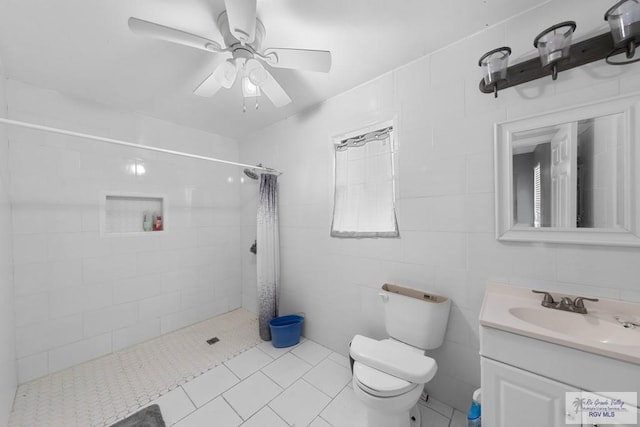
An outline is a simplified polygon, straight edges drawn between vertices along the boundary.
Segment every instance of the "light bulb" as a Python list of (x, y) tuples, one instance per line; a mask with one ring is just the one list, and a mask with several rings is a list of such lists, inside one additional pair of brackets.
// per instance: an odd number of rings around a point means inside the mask
[(243, 96), (246, 97), (256, 97), (261, 95), (261, 92), (259, 86), (255, 85), (251, 80), (249, 77), (246, 76), (242, 78), (242, 88)]

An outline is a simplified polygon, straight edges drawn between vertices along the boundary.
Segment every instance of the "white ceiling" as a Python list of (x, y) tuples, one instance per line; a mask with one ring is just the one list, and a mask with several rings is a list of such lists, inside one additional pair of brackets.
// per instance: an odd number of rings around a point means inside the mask
[(333, 62), (330, 74), (277, 69), (271, 71), (294, 101), (290, 105), (276, 110), (267, 99), (261, 99), (258, 112), (251, 103), (243, 114), (240, 90), (237, 84), (229, 90), (223, 89), (212, 98), (201, 98), (191, 93), (221, 60), (219, 55), (134, 35), (127, 28), (127, 19), (132, 16), (180, 29), (223, 42), (214, 22), (225, 6), (222, 0), (0, 0), (0, 54), (7, 77), (125, 109), (224, 135), (238, 137), (289, 116), (439, 48), (541, 3), (547, 0), (345, 0), (258, 0), (258, 16), (267, 28), (263, 47), (288, 47), (331, 50)]

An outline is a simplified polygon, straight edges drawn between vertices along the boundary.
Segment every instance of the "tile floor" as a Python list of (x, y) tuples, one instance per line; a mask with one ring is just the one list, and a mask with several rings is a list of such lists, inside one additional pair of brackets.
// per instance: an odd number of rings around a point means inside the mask
[[(184, 384), (153, 402), (159, 404), (167, 426), (186, 427), (199, 427), (209, 425), (224, 427), (285, 427), (289, 426), (332, 427), (366, 427), (364, 409), (356, 399), (351, 384), (351, 376), (347, 358), (332, 351), (310, 340), (303, 340), (298, 346), (278, 350), (268, 342), (264, 342), (237, 356), (208, 372)], [(460, 412), (430, 397), (428, 402), (421, 404), (422, 427), (466, 427), (466, 417)]]
[[(145, 406), (158, 403), (167, 426), (265, 427), (296, 426), (327, 427), (366, 427), (363, 408), (353, 393), (348, 359), (310, 340), (302, 339), (300, 344), (290, 348), (278, 349), (258, 338), (256, 317), (248, 311), (240, 309), (202, 322), (126, 349), (20, 385), (9, 423), (10, 427), (41, 427), (108, 426)], [(432, 398), (427, 403), (421, 403), (422, 427), (466, 427), (466, 417), (460, 412)], [(214, 331), (221, 341), (211, 347), (205, 343)]]

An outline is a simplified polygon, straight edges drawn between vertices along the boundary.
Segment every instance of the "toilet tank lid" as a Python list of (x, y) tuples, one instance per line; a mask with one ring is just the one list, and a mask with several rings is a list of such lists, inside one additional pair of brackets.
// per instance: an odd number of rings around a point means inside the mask
[(385, 283), (382, 287), (382, 290), (391, 293), (393, 293), (427, 302), (439, 304), (448, 303), (449, 299), (445, 297), (431, 293), (392, 284)]
[(437, 365), (434, 359), (428, 357), (414, 351), (408, 346), (389, 340), (378, 341), (361, 335), (356, 335), (351, 342), (350, 350), (350, 354), (352, 358), (364, 364), (389, 374), (413, 383), (426, 383), (432, 379), (437, 370)]

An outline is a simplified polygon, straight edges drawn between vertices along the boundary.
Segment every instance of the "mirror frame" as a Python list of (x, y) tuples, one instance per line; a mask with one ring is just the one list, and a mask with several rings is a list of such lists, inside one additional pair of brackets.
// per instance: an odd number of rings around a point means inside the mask
[[(640, 166), (640, 133), (637, 129), (640, 125), (640, 93), (634, 95), (614, 98), (601, 102), (586, 104), (528, 117), (496, 123), (494, 127), (495, 238), (500, 241), (543, 242), (574, 244), (620, 246), (640, 246), (640, 186), (637, 170)], [(624, 222), (621, 228), (537, 228), (515, 226), (513, 215), (513, 152), (512, 135), (518, 132), (618, 113), (622, 113), (623, 145), (623, 177), (624, 193), (623, 214)]]

